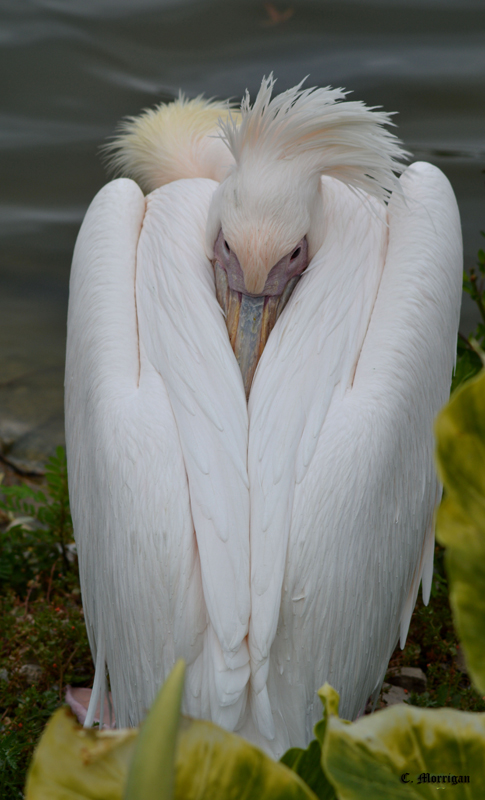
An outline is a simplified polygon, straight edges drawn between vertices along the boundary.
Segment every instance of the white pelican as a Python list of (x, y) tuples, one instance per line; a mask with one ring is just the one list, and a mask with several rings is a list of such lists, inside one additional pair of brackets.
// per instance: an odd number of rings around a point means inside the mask
[(459, 214), (449, 181), (435, 166), (417, 162), (396, 178), (403, 152), (388, 129), (389, 115), (346, 100), (342, 90), (294, 88), (272, 99), (273, 77), (264, 80), (252, 108), (247, 93), (239, 113), (215, 102), (179, 100), (128, 122), (114, 145), (116, 165), (151, 193), (146, 197), (133, 179), (116, 179), (101, 190), (88, 209), (75, 249), (70, 288), (66, 383), (66, 431), (71, 497), (86, 618), (96, 671), (88, 725), (109, 674), (117, 725), (137, 725), (178, 657), (188, 663), (183, 709), (192, 716), (208, 718), (251, 739), (278, 758), (289, 746), (306, 745), (322, 712), (315, 692), (326, 680), (341, 693), (341, 715), (353, 719), (380, 685), (399, 635), (403, 644), (421, 580), (428, 599), (433, 565), (433, 512), (440, 493), (433, 466), (433, 418), (448, 396), (454, 360), (461, 291), (462, 262)]

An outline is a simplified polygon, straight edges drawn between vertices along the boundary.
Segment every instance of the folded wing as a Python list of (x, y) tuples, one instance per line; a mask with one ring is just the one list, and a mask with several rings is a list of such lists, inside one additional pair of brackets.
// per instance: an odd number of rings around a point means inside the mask
[(462, 258), (459, 217), (452, 189), (441, 172), (428, 164), (415, 164), (402, 176), (403, 198), (394, 193), (388, 209), (389, 229), (344, 188), (324, 181), (324, 198), (327, 202), (325, 243), (274, 329), (260, 363), (250, 398), (249, 470), (251, 485), (252, 616), (250, 630), (253, 702), (261, 732), (266, 736), (276, 731), (275, 752), (293, 742), (308, 739), (319, 712), (314, 704), (316, 690), (326, 679), (341, 692), (342, 715), (353, 719), (382, 678), (399, 632), (405, 637), (421, 577), (429, 593), (433, 557), (432, 516), (439, 493), (433, 466), (433, 418), (448, 396), (454, 360), (461, 291)]
[[(210, 291), (210, 265), (204, 254), (204, 223), (214, 183), (206, 180), (184, 181), (161, 188), (146, 200), (134, 182), (120, 179), (103, 188), (90, 206), (76, 246), (71, 279), (66, 375), (66, 426), (72, 507), (87, 624), (97, 669), (93, 699), (103, 691), (105, 662), (109, 668), (118, 725), (137, 724), (176, 658), (183, 657), (189, 665), (186, 694), (187, 710), (200, 716), (212, 716), (233, 726), (241, 710), (249, 668), (245, 641), (249, 612), (249, 508), (245, 454), (247, 419), (242, 382), (229, 345), (220, 311), (214, 315), (215, 296)], [(230, 507), (237, 508), (236, 523), (227, 516)], [(194, 314), (190, 303), (198, 300), (201, 314)]]
[(189, 487), (191, 508), (200, 556), (204, 596), (213, 630), (214, 671), (221, 712), (213, 711), (213, 718), (229, 727), (234, 725), (243, 707), (249, 672), (249, 656), (246, 641), (250, 610), (249, 581), (249, 486), (247, 472), (247, 410), (242, 378), (230, 345), (221, 309), (215, 297), (213, 269), (203, 250), (208, 207), (216, 184), (205, 178), (168, 184), (150, 195), (138, 252), (138, 262), (141, 272), (137, 285), (141, 337), (145, 342), (149, 359), (164, 380), (177, 425)]

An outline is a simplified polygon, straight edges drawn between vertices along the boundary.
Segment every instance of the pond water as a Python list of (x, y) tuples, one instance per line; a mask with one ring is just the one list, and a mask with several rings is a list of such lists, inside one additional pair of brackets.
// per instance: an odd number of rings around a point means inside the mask
[[(466, 265), (474, 264), (485, 222), (485, 6), (482, 0), (276, 0), (274, 4), (243, 0), (4, 0), (0, 9), (0, 68), (4, 77), (0, 114), (1, 205), (0, 316), (0, 442), (4, 453), (20, 467), (39, 468), (46, 453), (63, 440), (62, 388), (69, 267), (74, 240), (87, 205), (107, 179), (97, 150), (122, 116), (136, 114), (143, 108), (174, 97), (181, 87), (187, 94), (239, 98), (247, 87), (254, 96), (263, 75), (273, 71), (281, 91), (309, 75), (309, 85), (334, 85), (354, 90), (353, 97), (398, 113), (399, 134), (416, 159), (430, 160), (444, 171), (455, 188), (462, 216)], [(464, 304), (461, 329), (466, 332), (474, 326), (473, 306)]]

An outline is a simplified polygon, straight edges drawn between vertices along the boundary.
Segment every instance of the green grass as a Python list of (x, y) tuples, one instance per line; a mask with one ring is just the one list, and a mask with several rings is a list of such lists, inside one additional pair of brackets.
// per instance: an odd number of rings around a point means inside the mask
[[(3, 500), (0, 504), (0, 692), (0, 796), (3, 800), (23, 797), (26, 770), (36, 743), (49, 717), (63, 701), (66, 684), (92, 685), (93, 670), (82, 610), (76, 559), (69, 546), (72, 542), (72, 525), (69, 512), (65, 456), (60, 448), (47, 465), (46, 485), (40, 488), (31, 481), (19, 482), (12, 473), (7, 472), (6, 480), (15, 485), (2, 486)], [(26, 520), (23, 525), (10, 526), (19, 517)]]
[[(457, 361), (451, 389), (452, 393), (465, 381), (473, 377), (480, 371), (483, 365), (483, 352), (485, 348), (485, 251), (481, 249), (478, 251), (476, 267), (471, 267), (467, 274), (466, 270), (463, 275), (463, 290), (473, 299), (480, 316), (480, 321), (471, 335), (467, 338), (461, 334), (458, 335), (457, 350)], [(485, 231), (481, 231), (481, 235), (485, 237)]]
[(406, 645), (403, 651), (397, 647), (389, 663), (390, 668), (407, 666), (420, 667), (427, 676), (427, 691), (421, 694), (410, 693), (407, 702), (420, 707), (449, 707), (469, 711), (485, 711), (485, 701), (471, 684), (467, 674), (458, 668), (457, 657), (460, 645), (453, 624), (452, 615), (448, 599), (448, 584), (444, 567), (444, 549), (436, 544), (435, 551), (435, 566), (430, 601), (427, 608), (419, 597), (412, 619)]

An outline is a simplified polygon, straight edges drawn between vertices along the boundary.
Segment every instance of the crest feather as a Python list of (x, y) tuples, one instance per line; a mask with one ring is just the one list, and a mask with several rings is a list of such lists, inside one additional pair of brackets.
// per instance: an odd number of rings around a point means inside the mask
[[(229, 102), (206, 100), (202, 96), (189, 100), (180, 92), (177, 100), (168, 104), (162, 103), (152, 109), (145, 110), (140, 116), (127, 118), (119, 124), (117, 133), (110, 142), (102, 148), (112, 174), (135, 179), (144, 191), (149, 192), (162, 185), (183, 178), (204, 177), (222, 181), (233, 160), (225, 145), (217, 134), (218, 122), (229, 115), (231, 107)], [(235, 119), (240, 116), (235, 111)]]
[(245, 161), (264, 159), (273, 161), (299, 159), (308, 175), (323, 174), (339, 179), (352, 189), (369, 194), (385, 202), (393, 190), (400, 187), (396, 175), (401, 173), (404, 167), (402, 163), (409, 155), (401, 146), (400, 140), (383, 126), (393, 125), (390, 114), (368, 107), (362, 101), (344, 101), (348, 92), (330, 87), (301, 89), (304, 82), (270, 99), (275, 81), (272, 74), (264, 78), (254, 104), (250, 106), (250, 97), (247, 90), (242, 102), (240, 119), (230, 115), (219, 123), (221, 133), (239, 168)]

